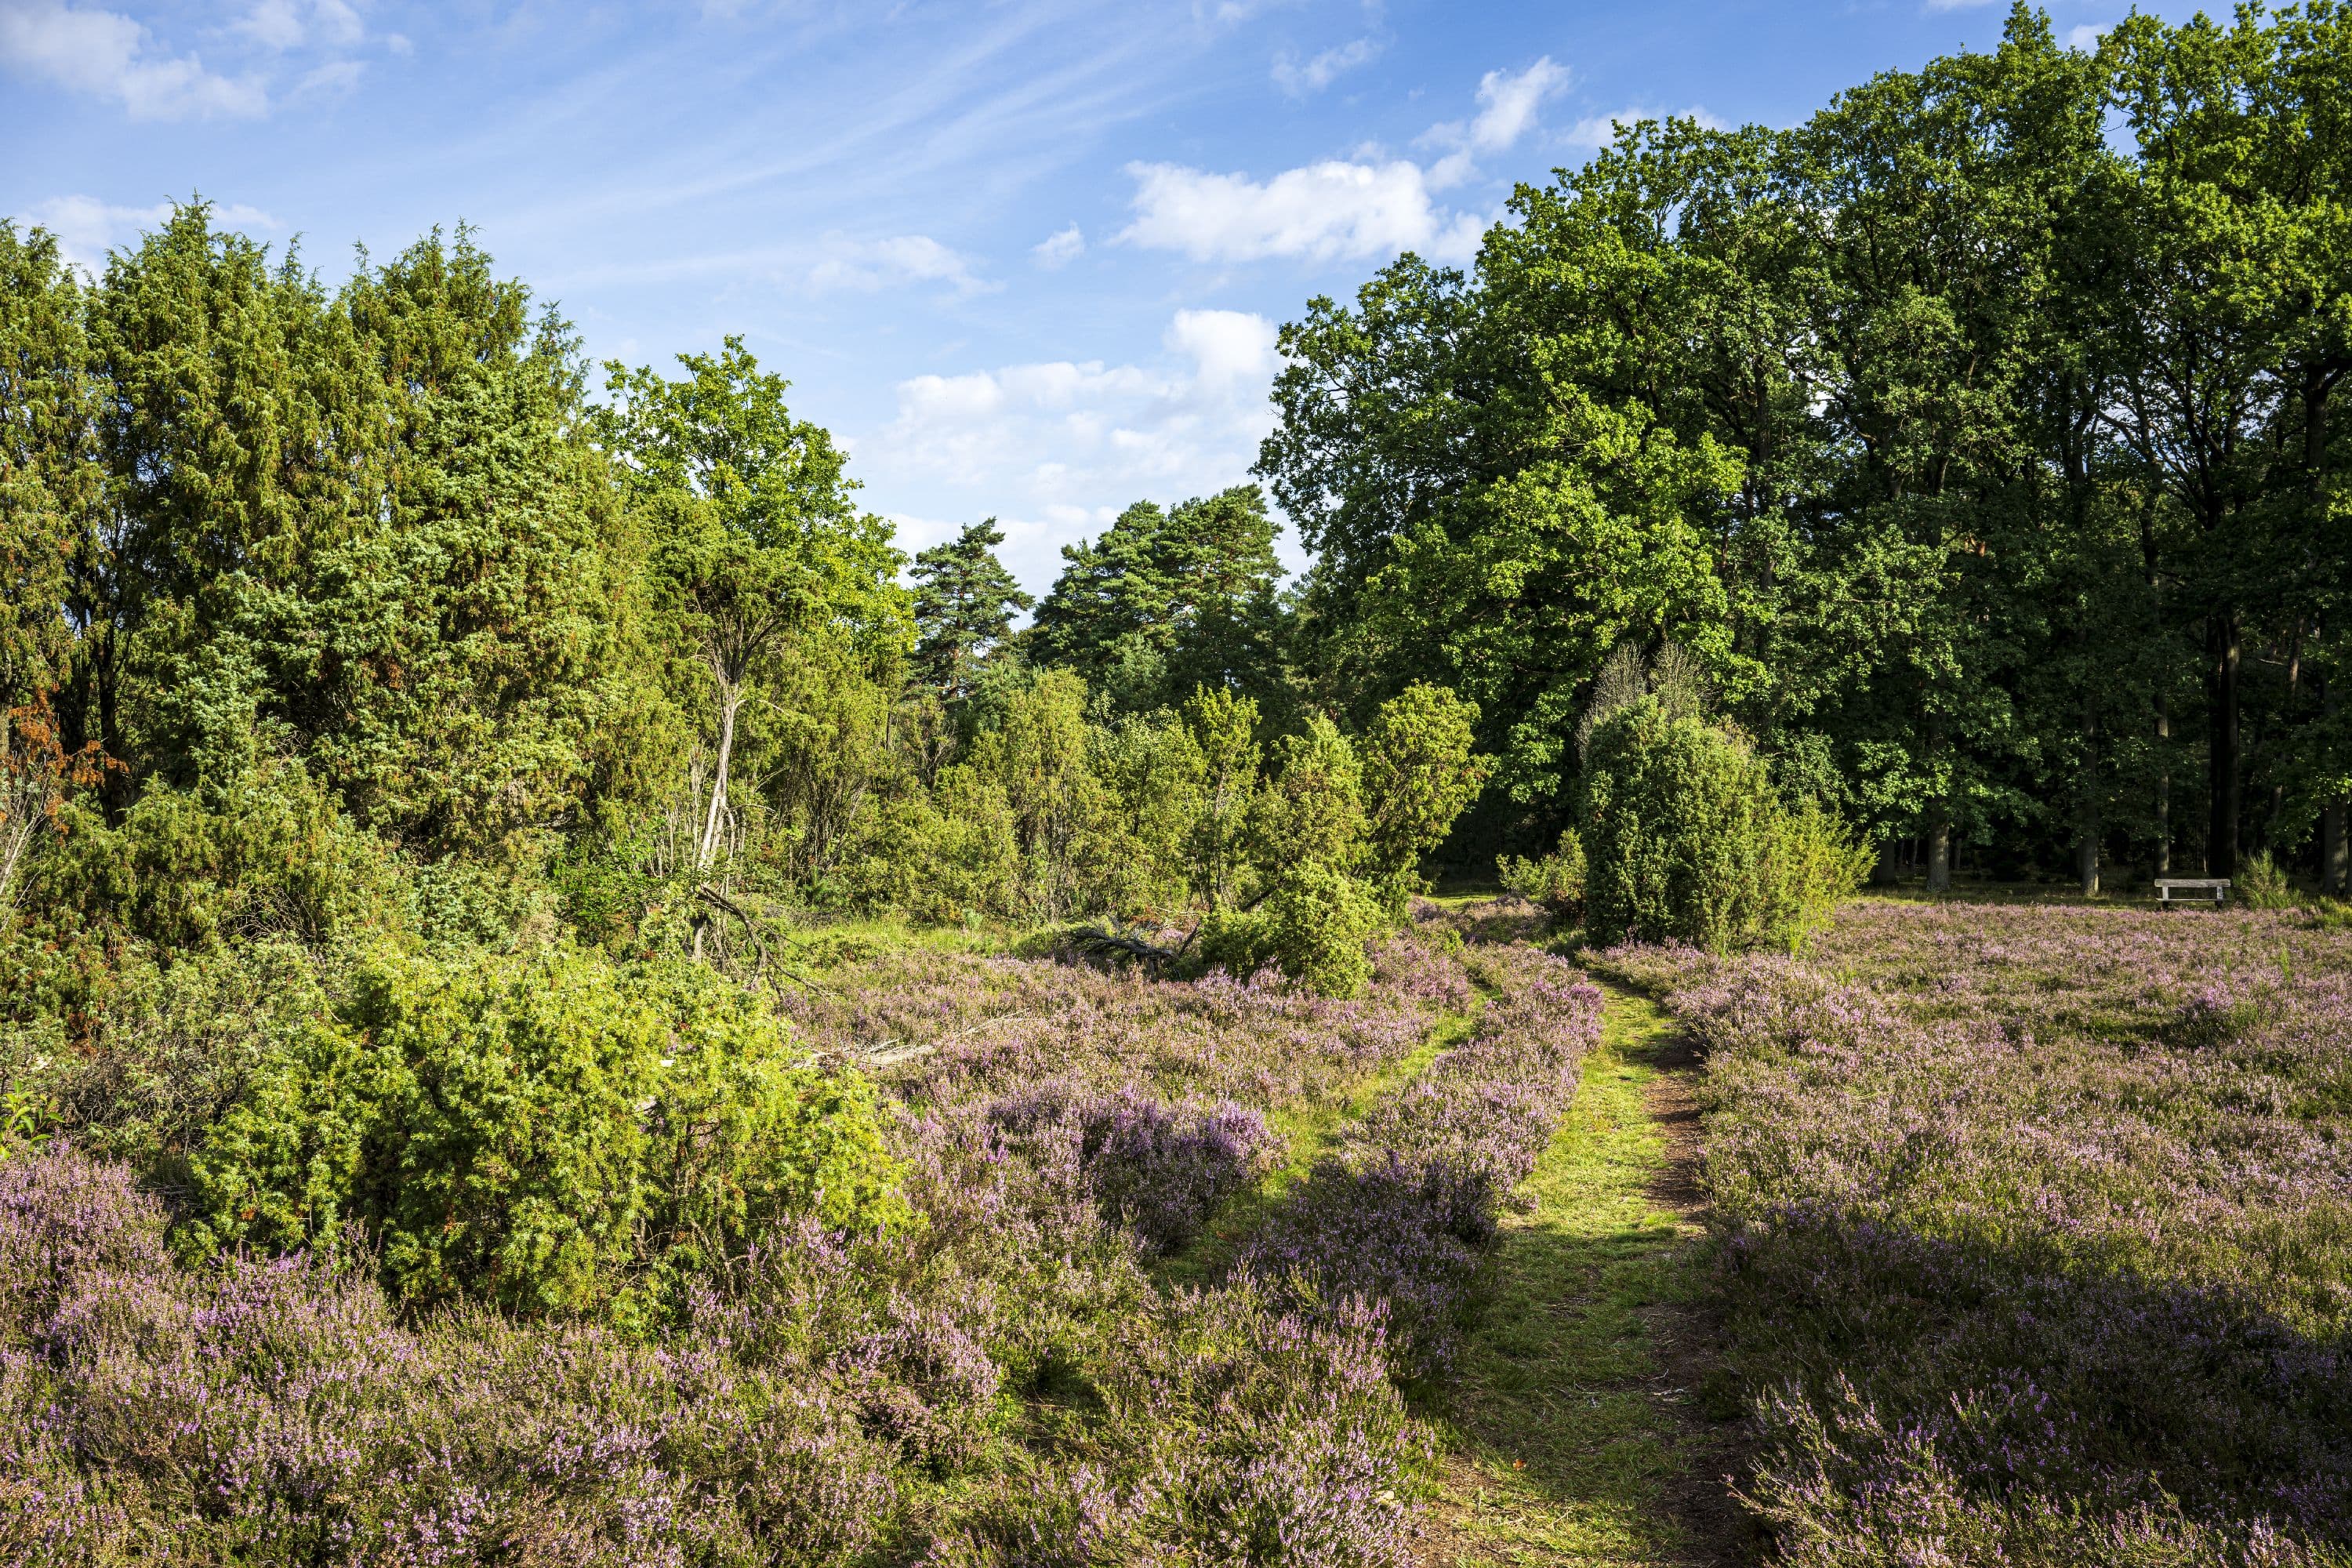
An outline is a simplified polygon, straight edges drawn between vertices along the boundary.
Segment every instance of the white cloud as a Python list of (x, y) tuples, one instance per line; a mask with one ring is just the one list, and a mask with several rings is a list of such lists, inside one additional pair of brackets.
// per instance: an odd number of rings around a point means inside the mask
[(898, 518), (907, 547), (919, 548), (954, 531), (937, 515), (997, 516), (1007, 532), (1006, 563), (1034, 590), (1047, 586), (1059, 567), (1056, 547), (1098, 530), (1128, 504), (1147, 497), (1171, 502), (1244, 481), (1260, 441), (1274, 425), (1267, 390), (1280, 365), (1274, 322), (1261, 316), (1221, 309), (1175, 311), (1162, 335), (1163, 355), (1149, 365), (1058, 361), (909, 378), (897, 385), (897, 418), (855, 445), (858, 468), (877, 489), (919, 489), (933, 499), (922, 515)]
[(1469, 142), (1475, 150), (1492, 153), (1507, 149), (1535, 125), (1541, 104), (1566, 89), (1570, 73), (1546, 56), (1517, 76), (1498, 70), (1485, 74), (1476, 95), (1482, 110), (1471, 125)]
[(1464, 183), (1475, 173), (1475, 154), (1506, 152), (1537, 125), (1542, 103), (1564, 91), (1570, 79), (1568, 70), (1545, 56), (1517, 75), (1500, 69), (1485, 73), (1475, 95), (1481, 110), (1470, 121), (1435, 124), (1419, 139), (1422, 144), (1452, 149), (1430, 167), (1427, 179), (1432, 189), (1444, 189)]
[[(70, 195), (37, 203), (24, 215), (31, 223), (54, 234), (66, 259), (94, 273), (103, 268), (108, 251), (132, 241), (140, 232), (154, 229), (170, 217), (173, 204), (165, 201), (147, 206), (115, 205), (86, 195)], [(268, 213), (247, 205), (232, 204), (213, 207), (214, 226), (245, 232), (275, 231), (283, 226)]]
[(2087, 52), (2095, 51), (2106, 33), (2111, 30), (2114, 25), (2097, 26), (2085, 24), (2074, 26), (2066, 35), (2064, 41), (2068, 47)]
[(1048, 269), (1057, 269), (1082, 253), (1087, 246), (1081, 230), (1076, 221), (1031, 248), (1039, 265)]
[(856, 242), (840, 236), (827, 236), (823, 257), (809, 268), (806, 282), (820, 292), (838, 289), (872, 291), (889, 286), (929, 282), (944, 283), (960, 298), (998, 288), (976, 276), (968, 258), (928, 236), (913, 235)]
[(1199, 261), (1242, 261), (1280, 257), (1326, 261), (1375, 258), (1411, 248), (1448, 259), (1473, 254), (1484, 226), (1473, 216), (1448, 214), (1432, 201), (1433, 184), (1420, 167), (1403, 159), (1379, 164), (1331, 160), (1276, 174), (1262, 183), (1243, 174), (1220, 174), (1169, 163), (1135, 163), (1127, 171), (1137, 182), (1134, 221), (1118, 237), (1132, 243), (1180, 251)]
[(364, 26), (356, 10), (345, 0), (257, 0), (246, 16), (233, 25), (234, 29), (267, 49), (283, 51), (311, 44), (331, 47), (349, 47), (358, 44), (364, 37)]
[(69, 6), (58, 0), (0, 0), (0, 63), (21, 75), (47, 80), (68, 89), (119, 101), (134, 120), (258, 115), (267, 109), (267, 96), (260, 83), (249, 78), (233, 79), (207, 70), (195, 55), (172, 56), (154, 51), (147, 28), (129, 16), (101, 9)]
[(1227, 310), (1188, 310), (1177, 311), (1163, 339), (1167, 348), (1192, 360), (1196, 367), (1195, 384), (1203, 390), (1223, 394), (1237, 387), (1265, 388), (1279, 366), (1276, 328), (1268, 319), (1255, 314)]
[(1299, 98), (1322, 89), (1339, 76), (1370, 62), (1380, 54), (1380, 45), (1367, 37), (1320, 52), (1302, 65), (1287, 53), (1276, 57), (1272, 66), (1273, 79), (1287, 95)]
[(1616, 140), (1618, 126), (1630, 126), (1643, 121), (1664, 121), (1671, 117), (1693, 120), (1704, 129), (1717, 131), (1728, 129), (1727, 123), (1700, 106), (1694, 105), (1675, 115), (1669, 111), (1632, 106), (1605, 115), (1590, 116), (1580, 120), (1565, 132), (1563, 139), (1571, 145), (1594, 148), (1608, 146)]

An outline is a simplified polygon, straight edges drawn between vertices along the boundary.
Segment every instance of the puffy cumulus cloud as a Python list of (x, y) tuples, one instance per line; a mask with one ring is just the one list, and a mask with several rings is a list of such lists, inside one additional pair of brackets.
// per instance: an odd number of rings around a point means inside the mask
[(1257, 181), (1240, 174), (1222, 174), (1169, 163), (1135, 163), (1127, 171), (1136, 182), (1133, 221), (1118, 237), (1126, 242), (1179, 251), (1200, 261), (1243, 261), (1286, 258), (1327, 261), (1385, 257), (1408, 248), (1452, 260), (1474, 253), (1484, 226), (1475, 216), (1448, 214), (1433, 198), (1433, 185), (1426, 172), (1410, 161), (1368, 162), (1328, 160)]
[[(1475, 117), (1434, 125), (1418, 140), (1444, 152), (1428, 165), (1367, 152), (1286, 171), (1264, 180), (1164, 163), (1133, 163), (1127, 171), (1136, 183), (1133, 220), (1118, 237), (1124, 242), (1180, 251), (1199, 261), (1234, 262), (1279, 258), (1325, 262), (1381, 258), (1411, 249), (1442, 261), (1464, 261), (1475, 255), (1486, 225), (1476, 214), (1449, 211), (1435, 196), (1474, 176), (1476, 155), (1507, 151), (1538, 125), (1542, 106), (1567, 89), (1569, 69), (1545, 56), (1523, 70), (1486, 72), (1476, 90)], [(1276, 65), (1277, 80), (1287, 68), (1309, 83), (1325, 56), (1303, 68)], [(1328, 70), (1336, 71), (1345, 51), (1334, 51)]]
[(1162, 355), (1147, 364), (1065, 361), (1021, 363), (961, 374), (919, 375), (898, 384), (896, 416), (884, 428), (852, 442), (857, 468), (876, 497), (903, 496), (917, 503), (895, 516), (907, 548), (920, 548), (954, 531), (940, 518), (996, 516), (1009, 536), (1003, 557), (1029, 587), (1042, 591), (1059, 569), (1057, 547), (1097, 530), (1137, 499), (1180, 500), (1244, 481), (1260, 441), (1274, 426), (1268, 387), (1280, 364), (1273, 321), (1233, 310), (1187, 310), (1174, 312), (1162, 335)]
[(1084, 252), (1087, 244), (1079, 226), (1074, 222), (1031, 248), (1040, 266), (1049, 269), (1057, 269)]
[(823, 253), (805, 275), (808, 285), (816, 290), (848, 289), (869, 291), (906, 284), (941, 283), (959, 298), (1000, 288), (976, 276), (968, 258), (928, 236), (912, 235), (862, 241), (829, 235), (823, 244)]
[(1567, 89), (1570, 72), (1546, 56), (1516, 75), (1501, 70), (1488, 71), (1482, 79), (1476, 96), (1481, 110), (1470, 123), (1466, 141), (1475, 151), (1497, 152), (1508, 149), (1537, 124), (1541, 104)]
[(61, 0), (0, 0), (0, 64), (16, 74), (120, 103), (134, 120), (172, 120), (216, 116), (248, 117), (262, 114), (268, 105), (266, 89), (251, 77), (234, 79), (207, 70), (195, 54), (175, 55), (157, 49), (148, 29), (131, 17), (109, 10), (68, 5)]
[[(37, 203), (24, 215), (33, 224), (54, 234), (66, 259), (94, 273), (103, 268), (107, 252), (131, 241), (139, 233), (157, 227), (170, 216), (173, 205), (168, 202), (142, 206), (110, 204), (86, 195), (69, 195)], [(245, 205), (216, 205), (211, 212), (215, 227), (236, 229), (256, 237), (278, 231), (283, 226), (268, 213)]]
[(2113, 24), (2102, 26), (2084, 24), (2073, 26), (2066, 35), (2064, 41), (2069, 48), (2094, 53), (2099, 47), (2105, 34), (2112, 29)]
[(1610, 145), (1615, 141), (1619, 128), (1647, 121), (1663, 121), (1671, 117), (1694, 121), (1705, 129), (1718, 131), (1728, 129), (1727, 123), (1700, 106), (1695, 105), (1677, 112), (1631, 106), (1610, 114), (1589, 116), (1579, 121), (1564, 133), (1564, 140), (1573, 146), (1595, 148)]
[(1273, 80), (1290, 97), (1305, 97), (1327, 88), (1336, 79), (1373, 60), (1381, 51), (1381, 46), (1370, 37), (1361, 37), (1320, 52), (1303, 63), (1288, 53), (1276, 56), (1272, 66)]

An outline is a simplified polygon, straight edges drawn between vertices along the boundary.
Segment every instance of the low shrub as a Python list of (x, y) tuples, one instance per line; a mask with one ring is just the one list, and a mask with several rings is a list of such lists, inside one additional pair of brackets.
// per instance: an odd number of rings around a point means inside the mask
[(1372, 970), (1366, 945), (1385, 921), (1379, 902), (1360, 881), (1320, 862), (1308, 861), (1286, 869), (1261, 905), (1252, 911), (1213, 911), (1202, 922), (1199, 941), (1203, 959), (1242, 976), (1270, 966), (1319, 995), (1344, 999), (1360, 995)]
[(610, 1295), (630, 1273), (684, 1250), (689, 1260), (740, 1244), (762, 1224), (786, 1214), (813, 1213), (832, 1226), (860, 1227), (903, 1220), (870, 1091), (860, 1079), (803, 1066), (774, 1016), (698, 968), (680, 964), (617, 968), (586, 954), (560, 950), (523, 958), (451, 961), (383, 953), (361, 965), (352, 1001), (335, 1016), (312, 1018), (262, 1067), (191, 1158), (194, 1213), (178, 1238), (191, 1258), (235, 1245), (278, 1250), (335, 1246), (355, 1223), (377, 1237), (386, 1282), (402, 1299), (435, 1301), (469, 1291), (524, 1311), (576, 1310)]
[(1125, 1227), (1149, 1250), (1168, 1254), (1185, 1247), (1222, 1202), (1270, 1170), (1280, 1142), (1260, 1113), (1232, 1103), (1168, 1105), (1126, 1087), (1112, 1094), (1087, 1094), (1073, 1080), (1062, 1080), (995, 1100), (988, 1109), (991, 1122), (1025, 1139), (1058, 1134), (1075, 1141), (1076, 1158), (1107, 1222)]
[(2267, 850), (2254, 853), (2240, 866), (2231, 889), (2244, 906), (2256, 910), (2273, 910), (2295, 908), (2300, 901), (2296, 889)]
[(1554, 850), (1537, 859), (1517, 857), (1497, 857), (1497, 877), (1505, 889), (1540, 908), (1564, 922), (1572, 923), (1581, 920), (1584, 907), (1587, 862), (1582, 841), (1573, 827), (1563, 830)]

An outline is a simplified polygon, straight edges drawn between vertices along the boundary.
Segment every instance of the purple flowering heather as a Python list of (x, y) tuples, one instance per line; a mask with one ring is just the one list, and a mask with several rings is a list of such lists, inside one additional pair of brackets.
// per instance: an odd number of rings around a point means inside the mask
[(1338, 1153), (1322, 1161), (1235, 1258), (1234, 1269), (1303, 1308), (1360, 1300), (1381, 1303), (1391, 1322), (1394, 1355), (1407, 1376), (1437, 1375), (1450, 1370), (1499, 1205), (1533, 1168), (1575, 1093), (1581, 1058), (1599, 1041), (1601, 995), (1566, 962), (1524, 950), (1516, 960), (1517, 989), (1490, 1003), (1467, 1043), (1440, 1054), (1424, 1072), (1344, 1131)]
[(1054, 1135), (1076, 1139), (1076, 1161), (1107, 1220), (1130, 1229), (1150, 1250), (1165, 1253), (1181, 1249), (1223, 1201), (1272, 1169), (1280, 1142), (1260, 1113), (1231, 1103), (1165, 1105), (1127, 1087), (1108, 1095), (1088, 1094), (1075, 1080), (1066, 1079), (991, 1102), (987, 1114), (993, 1124), (1028, 1142)]
[(1758, 1397), (1765, 1440), (1748, 1493), (1790, 1562), (2304, 1563), (2352, 1540), (2352, 941), (2294, 915), (1868, 903), (1844, 910), (1803, 962), (1627, 948), (1595, 966), (1661, 988), (1708, 1052), (1707, 1172), (1720, 1230), (1736, 1371)]

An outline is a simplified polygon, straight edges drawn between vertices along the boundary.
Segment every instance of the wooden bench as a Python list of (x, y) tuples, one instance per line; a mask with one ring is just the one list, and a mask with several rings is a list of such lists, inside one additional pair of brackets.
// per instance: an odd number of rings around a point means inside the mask
[(2218, 907), (2225, 903), (2231, 884), (2229, 879), (2157, 879), (2154, 884), (2160, 906), (2185, 900), (2192, 901), (2210, 901)]

